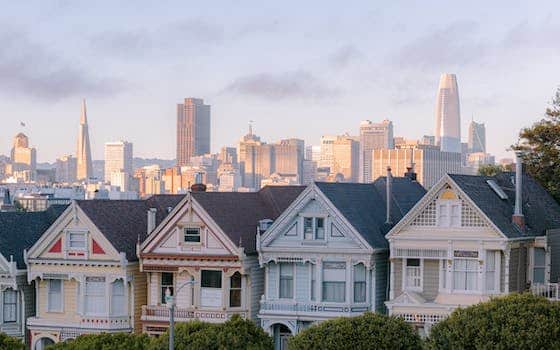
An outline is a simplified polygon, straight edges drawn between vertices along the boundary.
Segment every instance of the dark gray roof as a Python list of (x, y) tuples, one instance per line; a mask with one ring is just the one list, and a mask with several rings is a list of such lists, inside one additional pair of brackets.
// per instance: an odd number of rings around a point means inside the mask
[(386, 177), (381, 177), (371, 184), (349, 183), (315, 183), (318, 187), (339, 211), (373, 248), (388, 248), (388, 243), (384, 236), (390, 229), (396, 223), (422, 198), (426, 191), (419, 183), (408, 178), (393, 177), (391, 214), (392, 225), (386, 224)]
[(231, 240), (235, 244), (244, 248), (246, 254), (251, 254), (256, 253), (256, 230), (259, 221), (265, 219), (275, 220), (297, 197), (305, 188), (304, 186), (267, 186), (257, 192), (192, 192), (193, 197), (204, 209)]
[[(522, 195), (523, 201), (522, 210), (525, 217), (526, 232), (522, 232), (512, 221), (512, 216), (515, 204), (515, 186), (513, 180), (516, 173), (506, 172), (493, 177), (449, 174), (451, 178), (463, 191), (505, 235), (511, 238), (521, 237), (525, 235), (533, 236), (545, 234), (547, 229), (560, 228), (560, 206), (543, 187), (527, 174), (523, 174), (522, 183)], [(494, 180), (503, 190), (507, 195), (509, 199), (501, 199), (488, 184), (486, 180)]]
[(183, 199), (185, 195), (155, 195), (145, 200), (83, 200), (77, 201), (78, 205), (96, 226), (119, 252), (125, 252), (128, 261), (137, 261), (136, 250), (136, 244), (139, 240), (141, 242), (147, 237), (147, 213), (150, 208), (157, 208), (156, 217), (156, 225), (159, 225), (169, 213), (169, 208), (173, 208)]
[(30, 212), (0, 212), (0, 253), (9, 261), (11, 255), (17, 265), (18, 270), (26, 268), (23, 258), (23, 253), (24, 249), (29, 249), (54, 222), (62, 213), (67, 207), (67, 205), (52, 205), (46, 211)]

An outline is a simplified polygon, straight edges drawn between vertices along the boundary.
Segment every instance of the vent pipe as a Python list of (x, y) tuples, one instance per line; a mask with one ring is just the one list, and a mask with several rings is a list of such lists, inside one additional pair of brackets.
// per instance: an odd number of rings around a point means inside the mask
[(392, 187), (392, 180), (391, 167), (389, 166), (387, 167), (386, 186), (386, 221), (387, 225), (392, 223), (391, 218), (391, 209)]
[(525, 221), (524, 216), (522, 210), (522, 163), (521, 152), (517, 151), (516, 154), (516, 160), (515, 183), (515, 202), (514, 213), (512, 217), (512, 222), (517, 225), (521, 229), (525, 229)]

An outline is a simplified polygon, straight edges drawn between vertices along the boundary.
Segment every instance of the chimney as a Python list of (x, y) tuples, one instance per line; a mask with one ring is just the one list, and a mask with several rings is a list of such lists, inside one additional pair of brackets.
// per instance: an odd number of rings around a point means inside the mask
[(414, 164), (412, 164), (406, 168), (407, 170), (407, 172), (403, 175), (408, 178), (412, 181), (417, 181), (417, 175), (414, 171)]
[(515, 204), (514, 213), (512, 217), (512, 222), (517, 225), (520, 229), (525, 230), (525, 221), (524, 216), (522, 210), (522, 163), (521, 152), (517, 151), (516, 154), (516, 160), (515, 183)]
[(155, 208), (149, 208), (147, 214), (147, 234), (149, 234), (155, 229), (156, 223), (156, 215), (157, 209)]
[(392, 180), (391, 167), (389, 166), (387, 167), (386, 186), (386, 224), (390, 224), (392, 223), (391, 218), (391, 209), (392, 187)]
[(205, 192), (207, 187), (206, 186), (206, 185), (202, 183), (202, 175), (200, 172), (196, 172), (198, 173), (195, 173), (195, 182), (192, 186), (191, 184), (191, 192)]

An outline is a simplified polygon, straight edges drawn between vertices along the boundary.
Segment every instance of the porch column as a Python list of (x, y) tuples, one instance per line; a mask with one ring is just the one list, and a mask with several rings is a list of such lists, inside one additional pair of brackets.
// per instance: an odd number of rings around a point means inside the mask
[(394, 271), (395, 269), (395, 265), (394, 258), (390, 257), (389, 259), (390, 263), (389, 270), (389, 274), (390, 278), (389, 283), (389, 300), (393, 300), (395, 297), (394, 293), (395, 295), (394, 289), (395, 283), (394, 279), (395, 279)]
[(317, 258), (316, 281), (316, 292), (317, 302), (321, 302), (323, 298), (322, 297), (322, 287), (323, 271), (322, 258)]

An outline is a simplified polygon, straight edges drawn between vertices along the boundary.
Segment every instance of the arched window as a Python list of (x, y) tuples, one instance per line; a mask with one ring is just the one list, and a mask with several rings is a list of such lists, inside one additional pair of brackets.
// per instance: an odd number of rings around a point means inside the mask
[(125, 291), (124, 282), (122, 279), (118, 279), (111, 284), (111, 315), (116, 316), (121, 316), (126, 315), (126, 308), (127, 300), (125, 295)]
[(230, 307), (241, 307), (241, 290), (242, 282), (241, 275), (239, 272), (235, 272), (230, 278)]

